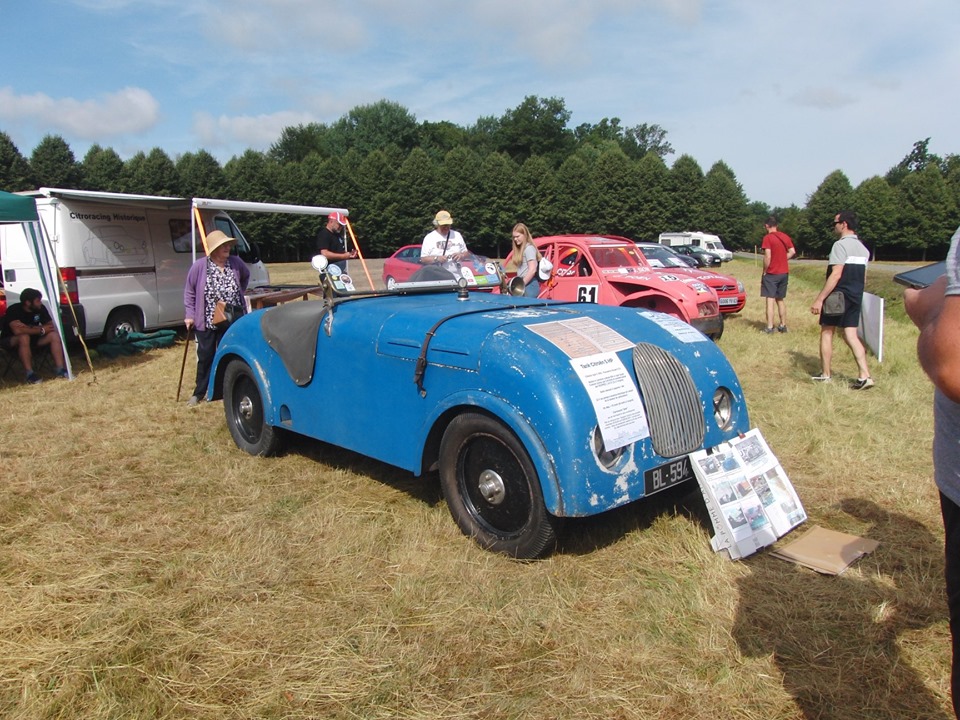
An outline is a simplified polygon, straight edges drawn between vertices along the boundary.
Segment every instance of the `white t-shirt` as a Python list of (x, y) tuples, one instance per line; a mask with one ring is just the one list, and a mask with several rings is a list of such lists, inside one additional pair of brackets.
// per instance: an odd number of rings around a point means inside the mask
[(432, 231), (424, 238), (421, 249), (421, 258), (447, 256), (467, 252), (467, 248), (464, 240), (460, 233), (451, 228), (449, 231), (449, 239), (446, 234), (442, 234), (436, 230)]

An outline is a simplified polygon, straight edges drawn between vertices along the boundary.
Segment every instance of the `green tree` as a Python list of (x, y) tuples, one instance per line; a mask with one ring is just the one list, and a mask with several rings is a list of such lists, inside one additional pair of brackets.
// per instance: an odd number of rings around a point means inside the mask
[[(419, 138), (416, 118), (408, 110), (398, 103), (386, 100), (381, 100), (373, 104), (355, 107), (333, 125), (332, 134), (341, 136), (344, 140), (346, 149), (353, 148), (363, 155), (382, 149), (391, 142), (407, 153), (415, 147)], [(336, 140), (331, 147), (336, 152)]]
[(909, 174), (922, 171), (932, 164), (940, 167), (942, 162), (939, 157), (929, 152), (928, 146), (931, 138), (926, 139), (915, 142), (910, 152), (895, 166), (888, 171), (886, 178), (891, 185), (898, 186)]
[(667, 131), (658, 125), (644, 123), (625, 130), (621, 144), (628, 157), (638, 159), (650, 152), (655, 153), (662, 161), (666, 156), (674, 153), (674, 149), (666, 139)]
[(700, 203), (702, 208), (700, 227), (720, 236), (728, 244), (728, 248), (735, 249), (748, 247), (748, 238), (752, 225), (746, 197), (731, 168), (722, 161), (717, 161), (705, 175)]
[(558, 184), (554, 173), (546, 159), (539, 156), (532, 156), (521, 165), (514, 179), (513, 204), (515, 222), (500, 228), (499, 232), (509, 237), (511, 229), (516, 222), (522, 222), (544, 234), (554, 234), (557, 229), (557, 198)]
[[(480, 192), (486, 198), (487, 204), (478, 210), (480, 231), (480, 238), (485, 245), (491, 237), (495, 238), (494, 242), (496, 251), (489, 254), (499, 258), (504, 258), (510, 247), (510, 237), (501, 228), (512, 228), (516, 222), (512, 194), (514, 186), (514, 179), (518, 170), (516, 163), (504, 153), (490, 153), (482, 159), (479, 182)], [(534, 228), (530, 229), (536, 235), (543, 233)], [(466, 238), (469, 247), (471, 238)]]
[(46, 135), (36, 147), (31, 155), (30, 164), (33, 176), (38, 185), (44, 187), (79, 188), (80, 170), (73, 153), (64, 139), (58, 135)]
[(667, 214), (670, 172), (662, 158), (657, 153), (648, 152), (636, 164), (638, 191), (635, 210), (635, 226), (630, 236), (634, 239), (644, 241), (657, 241), (661, 232), (669, 231), (670, 226)]
[[(587, 159), (588, 154), (579, 150), (563, 162), (556, 174), (557, 180), (556, 202), (553, 232), (560, 234), (585, 232), (591, 227), (594, 217), (587, 207), (587, 199), (593, 196), (591, 164)], [(545, 228), (530, 227), (535, 236), (550, 234)]]
[(922, 170), (912, 172), (903, 179), (898, 188), (899, 205), (901, 210), (902, 244), (909, 250), (920, 251), (925, 260), (929, 251), (939, 257), (945, 255), (952, 234), (956, 226), (956, 213), (957, 209), (946, 183), (937, 166), (929, 165)]
[(611, 147), (604, 151), (593, 166), (591, 183), (593, 190), (593, 221), (588, 231), (616, 235), (631, 235), (638, 225), (637, 198), (640, 193), (640, 183), (636, 163), (630, 160), (619, 147)]
[(135, 192), (164, 196), (180, 196), (180, 179), (173, 161), (169, 157), (161, 148), (155, 147), (135, 165), (131, 168), (130, 181)]
[(323, 124), (315, 123), (309, 123), (283, 129), (280, 137), (270, 148), (268, 152), (270, 159), (282, 164), (290, 162), (301, 162), (312, 153), (316, 153), (324, 157), (329, 157), (332, 153), (330, 136), (331, 132), (329, 127)]
[(888, 253), (897, 254), (898, 249), (902, 247), (902, 237), (900, 229), (900, 215), (897, 202), (897, 193), (885, 178), (874, 176), (862, 182), (854, 191), (851, 201), (851, 208), (857, 213), (860, 224), (858, 235), (870, 241), (874, 249), (875, 258)]
[(419, 127), (419, 134), (418, 147), (426, 152), (432, 159), (439, 161), (443, 159), (447, 153), (456, 148), (471, 145), (469, 132), (449, 121), (433, 122), (424, 121)]
[(0, 189), (11, 192), (35, 189), (35, 184), (30, 166), (10, 137), (5, 132), (0, 132)]
[(124, 163), (118, 154), (111, 148), (104, 149), (99, 144), (95, 144), (89, 148), (80, 165), (83, 188), (88, 190), (122, 192), (122, 180)]
[(677, 159), (670, 170), (668, 181), (668, 191), (667, 222), (669, 231), (692, 231), (701, 230), (703, 211), (702, 204), (704, 175), (700, 166), (692, 156), (684, 154)]
[(366, 236), (371, 250), (380, 253), (397, 247), (396, 242), (402, 228), (395, 222), (394, 202), (398, 195), (396, 181), (396, 170), (384, 150), (375, 150), (362, 159), (356, 174), (359, 192), (356, 197), (356, 205), (367, 232)]
[(176, 168), (180, 181), (180, 191), (185, 197), (224, 198), (226, 191), (226, 180), (221, 164), (208, 152), (202, 149), (194, 153), (190, 152), (182, 154), (176, 161)]
[(852, 209), (853, 199), (853, 192), (849, 179), (842, 171), (836, 170), (826, 177), (810, 197), (807, 204), (805, 222), (798, 230), (799, 241), (811, 255), (823, 257), (827, 255), (836, 237), (833, 231), (833, 219), (839, 211)]
[[(276, 202), (279, 188), (279, 166), (268, 159), (264, 153), (248, 150), (238, 157), (234, 157), (224, 165), (223, 170), (226, 181), (226, 194), (228, 199), (257, 202)], [(258, 244), (265, 262), (282, 260), (288, 256), (292, 242), (285, 230), (285, 224), (289, 219), (273, 213), (231, 213), (247, 239)]]
[(436, 203), (431, 209), (430, 217), (441, 208), (447, 209), (454, 217), (457, 229), (461, 231), (470, 249), (479, 254), (487, 253), (494, 238), (493, 234), (497, 229), (485, 227), (480, 221), (483, 209), (487, 201), (480, 190), (481, 161), (476, 152), (465, 146), (450, 151), (444, 157), (438, 172), (438, 182), (435, 193)]
[[(383, 252), (391, 252), (406, 244), (414, 244), (422, 241), (425, 217), (440, 208), (439, 190), (440, 167), (424, 149), (417, 148), (410, 153), (399, 169), (391, 204), (396, 226), (390, 234), (384, 238)], [(453, 208), (451, 212), (459, 212), (458, 208)]]
[(566, 128), (571, 114), (565, 107), (564, 101), (559, 98), (542, 99), (535, 96), (527, 96), (522, 103), (515, 108), (506, 112), (500, 119), (496, 133), (497, 149), (508, 154), (519, 163), (534, 155), (544, 156), (552, 166), (558, 166), (574, 148), (575, 139), (573, 133)]

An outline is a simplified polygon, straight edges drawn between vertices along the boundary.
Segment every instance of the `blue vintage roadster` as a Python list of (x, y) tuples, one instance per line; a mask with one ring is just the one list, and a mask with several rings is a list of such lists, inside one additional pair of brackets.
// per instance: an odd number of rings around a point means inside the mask
[[(536, 558), (552, 550), (562, 518), (597, 514), (694, 478), (687, 454), (725, 441), (750, 428), (739, 380), (724, 355), (706, 336), (678, 319), (652, 311), (581, 303), (562, 303), (456, 288), (399, 288), (395, 290), (292, 303), (247, 314), (229, 329), (217, 351), (208, 396), (223, 399), (227, 426), (238, 447), (253, 455), (276, 454), (286, 431), (309, 436), (403, 468), (419, 476), (438, 469), (444, 498), (459, 528), (485, 548), (519, 558)], [(332, 385), (349, 401), (331, 413), (323, 391)]]

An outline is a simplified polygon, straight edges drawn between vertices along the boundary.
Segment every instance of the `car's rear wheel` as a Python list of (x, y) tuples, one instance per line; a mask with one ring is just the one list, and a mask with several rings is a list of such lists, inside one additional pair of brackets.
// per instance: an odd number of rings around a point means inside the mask
[(119, 336), (128, 334), (132, 332), (142, 332), (143, 328), (143, 320), (142, 316), (138, 310), (133, 308), (119, 308), (114, 310), (110, 313), (106, 322), (103, 335), (105, 340), (109, 342), (115, 341)]
[(252, 455), (267, 456), (275, 454), (280, 449), (281, 431), (277, 428), (266, 423), (264, 408), (261, 393), (251, 370), (247, 364), (239, 360), (232, 360), (228, 366), (224, 378), (224, 406), (227, 425), (231, 435), (238, 447)]
[(546, 511), (536, 471), (526, 450), (515, 434), (494, 418), (478, 413), (465, 413), (455, 418), (445, 431), (440, 448), (440, 474), (442, 491), (451, 514), (464, 534), (473, 538), (485, 549), (523, 559), (537, 558), (552, 549), (556, 541), (558, 521)]

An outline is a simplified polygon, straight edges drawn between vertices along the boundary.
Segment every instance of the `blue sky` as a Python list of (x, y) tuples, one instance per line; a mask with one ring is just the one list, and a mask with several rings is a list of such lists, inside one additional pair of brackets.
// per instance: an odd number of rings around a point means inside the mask
[(959, 152), (960, 1), (949, 0), (491, 0), (469, 3), (441, 0), (10, 0), (3, 6), (5, 40), (0, 51), (0, 127), (27, 157), (45, 134), (63, 135), (79, 160), (93, 143), (114, 148), (124, 158), (159, 146), (172, 156), (204, 148), (223, 162), (249, 148), (267, 150), (285, 126), (311, 122), (331, 123), (356, 106), (386, 99), (402, 104), (421, 121), (447, 120), (466, 126), (483, 116), (499, 116), (529, 95), (564, 98), (572, 126), (618, 116), (625, 127), (648, 122), (663, 126), (676, 153), (694, 156), (705, 172), (719, 159), (733, 168), (749, 199), (776, 205), (802, 204), (828, 173), (841, 168), (854, 184), (886, 171), (908, 153), (915, 141), (930, 137), (930, 150), (941, 155)]

